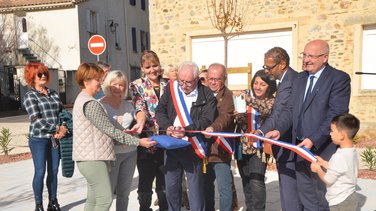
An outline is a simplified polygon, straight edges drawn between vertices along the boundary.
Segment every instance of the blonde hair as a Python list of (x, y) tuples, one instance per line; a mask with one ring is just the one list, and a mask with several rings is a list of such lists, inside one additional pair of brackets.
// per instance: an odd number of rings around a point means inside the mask
[(128, 79), (127, 77), (122, 71), (118, 70), (114, 70), (109, 72), (108, 73), (104, 81), (103, 80), (102, 88), (104, 95), (109, 96), (111, 96), (110, 86), (111, 82), (115, 80), (119, 80), (123, 82), (124, 86), (124, 92), (122, 95), (122, 99), (126, 99), (125, 98), (128, 94)]

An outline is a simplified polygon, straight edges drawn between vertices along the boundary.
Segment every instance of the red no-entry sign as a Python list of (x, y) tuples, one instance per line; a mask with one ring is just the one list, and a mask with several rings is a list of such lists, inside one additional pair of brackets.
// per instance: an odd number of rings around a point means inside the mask
[(100, 55), (105, 51), (106, 47), (106, 42), (104, 38), (100, 35), (94, 35), (89, 39), (88, 44), (88, 48), (91, 53), (98, 56), (99, 55)]

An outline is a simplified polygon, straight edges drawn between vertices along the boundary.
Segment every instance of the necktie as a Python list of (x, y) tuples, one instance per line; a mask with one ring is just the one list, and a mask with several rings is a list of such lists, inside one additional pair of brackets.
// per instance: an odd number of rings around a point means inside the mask
[(309, 98), (310, 97), (313, 85), (313, 81), (315, 77), (313, 75), (309, 77), (310, 80), (308, 88), (306, 92), (302, 107), (301, 108), (301, 109), (298, 121), (297, 130), (297, 139), (302, 140), (304, 139), (302, 123), (303, 115), (304, 112), (303, 112), (306, 105), (305, 105)]
[(307, 91), (305, 95), (304, 102), (305, 103), (310, 96), (312, 91), (313, 81), (315, 77), (315, 75), (314, 77), (313, 75), (309, 77), (310, 80), (309, 85)]

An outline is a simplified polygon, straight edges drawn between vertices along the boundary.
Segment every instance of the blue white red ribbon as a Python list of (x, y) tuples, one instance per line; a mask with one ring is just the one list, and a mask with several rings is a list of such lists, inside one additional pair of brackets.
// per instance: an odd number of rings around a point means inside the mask
[[(230, 138), (239, 137), (237, 136), (230, 137), (231, 135), (229, 134), (233, 134), (235, 133), (216, 132), (215, 138), (214, 138), (216, 142), (222, 149), (231, 154), (233, 154), (233, 151), (230, 144), (229, 143), (226, 139), (226, 138)], [(196, 131), (202, 133), (204, 135), (213, 136), (211, 135), (212, 133), (210, 132), (200, 131)]]
[(289, 143), (277, 140), (275, 140), (263, 137), (264, 136), (257, 135), (250, 133), (234, 133), (214, 132), (207, 132), (201, 131), (202, 134), (206, 135), (222, 137), (233, 138), (245, 136), (246, 137), (255, 138), (262, 141), (279, 146), (290, 150), (293, 151), (298, 154), (298, 155), (311, 162), (316, 162), (317, 160), (313, 154), (309, 150), (304, 147), (300, 147)]
[[(260, 115), (258, 111), (252, 107), (250, 106), (248, 107), (247, 116), (247, 126), (248, 124), (247, 132), (249, 133), (252, 131), (258, 130), (258, 126), (259, 118)], [(252, 144), (254, 148), (259, 149), (263, 148), (261, 141), (255, 141), (257, 142), (253, 142)]]
[[(173, 102), (177, 115), (178, 118), (183, 128), (193, 123), (183, 97), (183, 93), (179, 90), (179, 85), (177, 81), (171, 81), (170, 84), (170, 89)], [(206, 157), (206, 151), (205, 144), (200, 140), (199, 140), (197, 136), (192, 136), (194, 137), (188, 137), (188, 139), (191, 143), (194, 149), (196, 154), (202, 159)]]

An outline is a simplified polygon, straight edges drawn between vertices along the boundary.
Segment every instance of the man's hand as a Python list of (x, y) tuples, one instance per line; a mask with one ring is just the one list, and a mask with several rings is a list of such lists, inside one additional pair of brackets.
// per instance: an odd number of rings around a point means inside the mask
[(139, 145), (146, 148), (149, 148), (157, 144), (157, 142), (150, 140), (152, 139), (146, 138), (141, 138), (139, 141)]
[(176, 128), (175, 126), (172, 132), (171, 136), (177, 138), (183, 138), (185, 135), (185, 131), (184, 133), (185, 129), (183, 127), (177, 126)]
[(313, 147), (313, 143), (309, 138), (305, 138), (301, 143), (296, 146), (302, 147), (303, 146), (309, 150)]
[(278, 140), (280, 137), (280, 132), (277, 130), (272, 130), (274, 131), (270, 131), (266, 134), (265, 135), (266, 138), (269, 138), (274, 140)]
[(168, 136), (172, 136), (173, 130), (174, 130), (174, 126), (169, 126), (166, 131), (166, 135)]
[[(205, 132), (214, 132), (214, 131), (213, 127), (210, 127), (206, 128)], [(211, 135), (205, 135), (205, 139), (206, 137), (208, 139), (212, 137)]]

